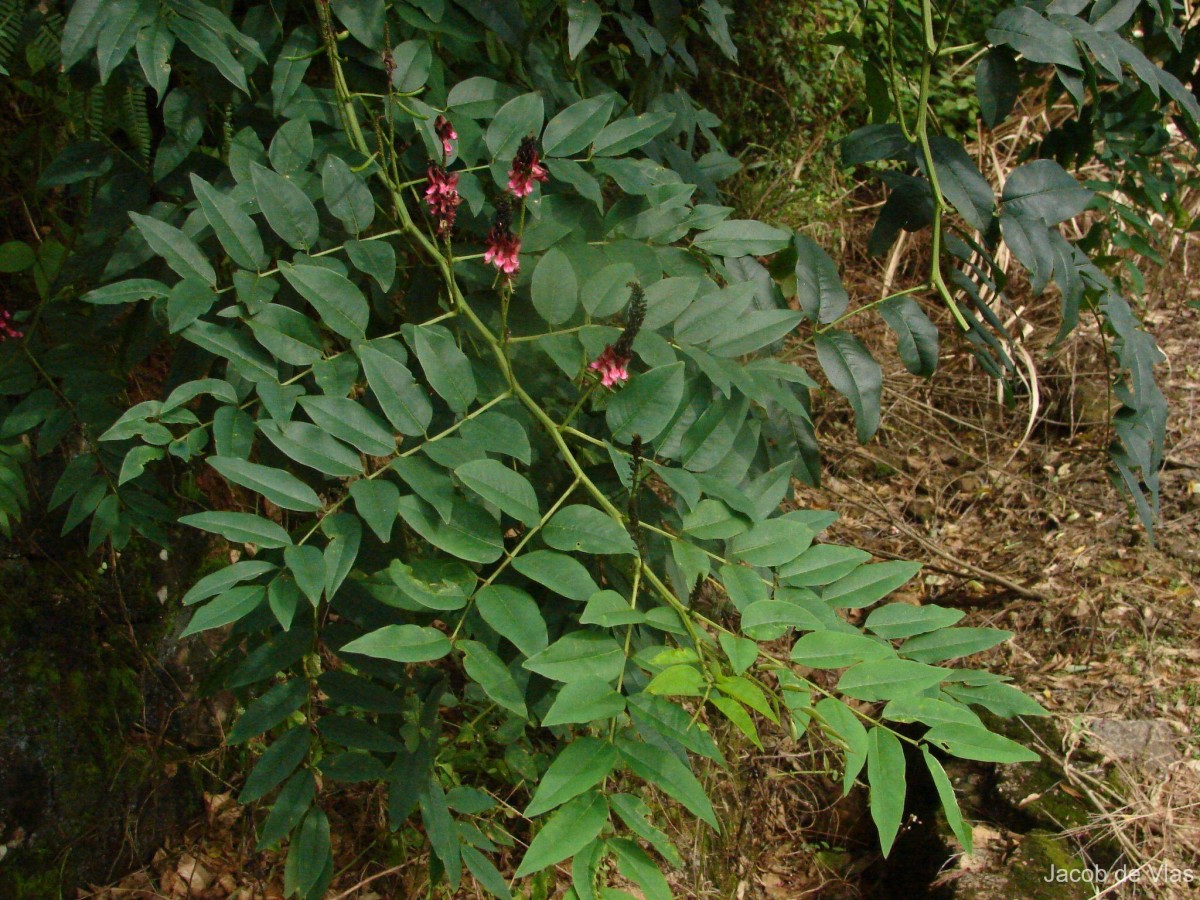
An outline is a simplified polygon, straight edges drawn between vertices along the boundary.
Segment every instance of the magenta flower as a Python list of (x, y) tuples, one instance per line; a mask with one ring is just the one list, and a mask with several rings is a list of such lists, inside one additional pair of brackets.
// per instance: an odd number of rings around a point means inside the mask
[(432, 163), (427, 170), (428, 186), (425, 191), (425, 196), (431, 218), (435, 221), (437, 233), (442, 236), (448, 235), (453, 227), (459, 205), (462, 199), (458, 192), (457, 187), (459, 177), (458, 173), (448, 173), (441, 167)]
[(438, 115), (435, 121), (434, 127), (437, 135), (441, 141), (444, 158), (447, 159), (454, 153), (454, 147), (452, 142), (458, 138), (457, 133), (450, 122), (442, 115)]
[(535, 139), (531, 137), (527, 137), (522, 140), (509, 172), (508, 187), (516, 197), (526, 197), (532, 192), (534, 181), (545, 182), (549, 179), (546, 169), (541, 165)]
[(521, 244), (520, 238), (513, 234), (511, 228), (512, 217), (511, 208), (507, 201), (502, 200), (497, 206), (495, 219), (486, 239), (487, 247), (484, 257), (485, 262), (491, 264), (499, 271), (510, 277), (519, 270), (519, 255)]
[(601, 384), (605, 387), (611, 388), (627, 381), (629, 377), (627, 367), (631, 358), (619, 356), (612, 345), (604, 349), (598, 358), (589, 364), (589, 369), (598, 372), (601, 378)]
[(12, 311), (0, 308), (0, 341), (11, 339), (21, 339), (25, 334), (14, 326), (12, 322)]
[(644, 321), (646, 310), (645, 293), (638, 282), (634, 281), (628, 284), (631, 290), (631, 294), (625, 327), (615, 343), (606, 347), (597, 359), (589, 363), (588, 368), (599, 373), (603, 387), (611, 388), (628, 380), (629, 376), (627, 367), (632, 357), (632, 345)]

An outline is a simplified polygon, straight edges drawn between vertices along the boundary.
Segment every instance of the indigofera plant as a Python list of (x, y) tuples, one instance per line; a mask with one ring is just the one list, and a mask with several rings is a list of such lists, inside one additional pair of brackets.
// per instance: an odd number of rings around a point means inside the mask
[[(680, 857), (639, 796), (649, 784), (716, 830), (721, 826), (692, 763), (726, 764), (711, 727), (719, 721), (760, 747), (759, 726), (819, 731), (840, 750), (846, 792), (863, 776), (885, 854), (902, 823), (908, 765), (927, 766), (958, 840), (972, 845), (939, 755), (1009, 763), (1035, 755), (986, 728), (975, 708), (1003, 716), (1045, 713), (1003, 677), (959, 664), (1011, 636), (1001, 629), (960, 627), (961, 610), (888, 600), (919, 568), (818, 539), (836, 513), (783, 507), (795, 477), (813, 481), (819, 469), (806, 371), (773, 355), (790, 334), (812, 342), (831, 385), (851, 401), (863, 441), (879, 427), (880, 368), (842, 323), (874, 305), (897, 333), (905, 366), (926, 375), (937, 362), (937, 334), (917, 298), (949, 304), (971, 341), (1004, 354), (980, 286), (1002, 287), (992, 252), (1001, 236), (1038, 277), (1065, 278), (1075, 303), (1098, 303), (1129, 349), (1143, 333), (1101, 271), (1050, 226), (1082, 211), (1091, 195), (1052, 161), (1030, 161), (1009, 176), (998, 221), (991, 189), (959, 145), (929, 132), (929, 70), (941, 53), (928, 3), (917, 122), (876, 123), (847, 143), (847, 162), (898, 160), (880, 229), (933, 227), (934, 263), (927, 282), (851, 310), (834, 263), (811, 239), (719, 206), (714, 183), (737, 167), (716, 139), (716, 119), (685, 92), (692, 31), (733, 55), (722, 5), (662, 6), (648, 19), (630, 3), (350, 2), (206, 4), (200, 0), (76, 0), (62, 31), (62, 66), (97, 96), (136, 88), (155, 108), (161, 131), (141, 153), (118, 128), (89, 135), (53, 162), (42, 183), (74, 194), (84, 220), (17, 343), (2, 346), (5, 393), (24, 396), (4, 418), (4, 439), (40, 428), (38, 452), (51, 452), (74, 425), (84, 439), (51, 498), (72, 528), (91, 517), (91, 543), (123, 546), (135, 530), (156, 541), (180, 511), (166, 486), (181, 482), (193, 510), (178, 520), (240, 547), (237, 560), (201, 578), (182, 599), (192, 612), (185, 636), (225, 627), (222, 671), (244, 704), (227, 740), (256, 752), (240, 800), (263, 805), (259, 846), (285, 843), (288, 895), (319, 898), (334, 875), (330, 814), (340, 783), (380, 782), (393, 831), (419, 819), (432, 851), (430, 878), (457, 887), (465, 871), (494, 896), (511, 896), (497, 857), (514, 858), (516, 881), (568, 862), (575, 897), (598, 898), (611, 867), (655, 899), (671, 894), (659, 865), (680, 866)], [(114, 377), (167, 347), (162, 387), (123, 409)], [(69, 313), (116, 348), (106, 378), (87, 378)], [(1037, 63), (1036, 34), (1006, 30), (998, 38)], [(1134, 394), (1149, 376), (1153, 341), (1128, 363)], [(943, 247), (963, 269), (941, 268)]]

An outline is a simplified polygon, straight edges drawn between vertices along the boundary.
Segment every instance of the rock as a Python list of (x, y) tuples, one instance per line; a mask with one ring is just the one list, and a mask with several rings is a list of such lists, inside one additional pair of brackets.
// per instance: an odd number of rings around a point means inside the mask
[[(1095, 895), (1089, 885), (1078, 880), (1048, 880), (1058, 873), (1083, 872), (1086, 863), (1071, 849), (1066, 838), (1039, 829), (1022, 836), (1013, 836), (1017, 846), (1006, 858), (998, 852), (984, 868), (976, 868), (980, 862), (973, 857), (964, 857), (966, 864), (956, 872), (949, 873), (940, 880), (939, 884), (950, 888), (953, 900), (1069, 900), (1087, 900)], [(990, 848), (985, 846), (980, 852), (987, 854)]]
[(1183, 758), (1178, 746), (1178, 737), (1168, 721), (1153, 719), (1141, 719), (1127, 720), (1094, 718), (1086, 722), (1091, 743), (1106, 757), (1141, 768), (1151, 773), (1159, 773)]

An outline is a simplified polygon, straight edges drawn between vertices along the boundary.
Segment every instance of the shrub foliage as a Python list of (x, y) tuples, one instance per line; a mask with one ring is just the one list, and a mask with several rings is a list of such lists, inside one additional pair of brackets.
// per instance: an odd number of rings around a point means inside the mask
[[(1120, 290), (1119, 260), (1088, 257), (1101, 242), (1068, 242), (1058, 226), (1090, 209), (1117, 210), (1128, 224), (1171, 201), (1160, 166), (1130, 134), (1161, 131), (1170, 103), (1190, 137), (1200, 110), (1179, 79), (1147, 58), (1181, 46), (1170, 2), (1055, 0), (1002, 9), (982, 45), (944, 46), (948, 21), (969, 12), (920, 4), (868, 15), (846, 45), (893, 47), (900, 27), (909, 51), (880, 54), (869, 122), (843, 143), (846, 165), (875, 165), (889, 191), (871, 242), (884, 253), (901, 230), (930, 229), (934, 259), (924, 282), (854, 308), (833, 260), (811, 239), (721, 206), (716, 184), (739, 166), (721, 147), (717, 119), (688, 95), (695, 46), (736, 58), (722, 4), (488, 0), (355, 0), (213, 3), (196, 0), (76, 0), (64, 16), (5, 2), (0, 60), (15, 90), (47, 98), (58, 118), (27, 130), (30, 151), (69, 133), (69, 143), (37, 176), (52, 234), (0, 247), (2, 266), (30, 286), (37, 303), (3, 319), (0, 499), (8, 526), (27, 504), (21, 468), (30, 452), (67, 460), (48, 506), (65, 509), (64, 532), (86, 524), (91, 546), (125, 547), (134, 533), (166, 544), (173, 521), (222, 537), (237, 550), (185, 594), (189, 635), (222, 628), (220, 676), (244, 704), (227, 740), (254, 750), (240, 799), (262, 805), (260, 847), (287, 842), (288, 894), (319, 898), (334, 874), (330, 814), (341, 783), (381, 783), (392, 830), (422, 825), (434, 879), (458, 886), (465, 870), (489, 893), (510, 897), (496, 854), (521, 843), (516, 883), (568, 861), (576, 897), (620, 896), (599, 886), (611, 866), (653, 898), (670, 895), (661, 868), (682, 862), (639, 794), (650, 784), (715, 830), (721, 826), (691, 761), (726, 762), (709, 726), (759, 745), (759, 728), (818, 729), (840, 750), (844, 789), (864, 778), (885, 854), (901, 826), (908, 766), (927, 766), (957, 836), (971, 846), (939, 756), (1010, 762), (1033, 754), (986, 729), (974, 707), (1003, 716), (1043, 712), (1001, 676), (961, 666), (962, 658), (1004, 642), (1007, 631), (958, 626), (961, 611), (888, 600), (919, 568), (818, 539), (836, 513), (781, 507), (794, 477), (816, 482), (820, 467), (805, 370), (775, 354), (786, 337), (812, 342), (828, 382), (850, 401), (863, 442), (880, 426), (881, 368), (843, 323), (872, 309), (896, 332), (903, 365), (925, 376), (937, 365), (939, 335), (924, 309), (944, 304), (991, 374), (1015, 383), (998, 247), (1007, 246), (1039, 292), (1053, 281), (1062, 293), (1064, 335), (1093, 310), (1110, 336), (1119, 401), (1113, 462), (1148, 526), (1153, 520), (1165, 411), (1152, 374), (1159, 352)], [(1032, 146), (996, 192), (968, 152), (930, 119), (931, 87), (949, 58), (975, 55), (979, 107), (989, 128), (1003, 120), (1023, 90), (1053, 79), (1081, 110), (1071, 138)], [(1111, 184), (1082, 184), (1061, 165), (1100, 157), (1127, 166)]]

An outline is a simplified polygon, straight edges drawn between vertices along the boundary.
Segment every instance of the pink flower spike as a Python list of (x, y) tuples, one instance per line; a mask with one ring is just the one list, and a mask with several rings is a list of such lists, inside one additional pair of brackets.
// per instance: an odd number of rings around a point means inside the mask
[(10, 310), (0, 308), (0, 341), (11, 339), (19, 339), (24, 337), (24, 333), (20, 330), (16, 328), (12, 321), (12, 314)]
[(526, 137), (522, 141), (508, 174), (508, 186), (514, 195), (520, 198), (532, 193), (534, 181), (545, 182), (549, 179), (547, 171), (541, 164), (535, 141), (532, 137)]
[(434, 126), (436, 134), (441, 141), (444, 156), (447, 160), (454, 153), (453, 141), (458, 139), (458, 135), (450, 122), (443, 115), (439, 115), (435, 120)]
[(598, 358), (589, 364), (589, 369), (600, 373), (602, 387), (611, 388), (624, 382), (629, 379), (627, 368), (630, 358), (619, 356), (612, 345), (604, 349)]
[(453, 227), (461, 197), (457, 189), (459, 173), (447, 173), (439, 166), (431, 163), (427, 172), (428, 185), (424, 193), (431, 217), (435, 223), (437, 234), (444, 236), (449, 234)]

